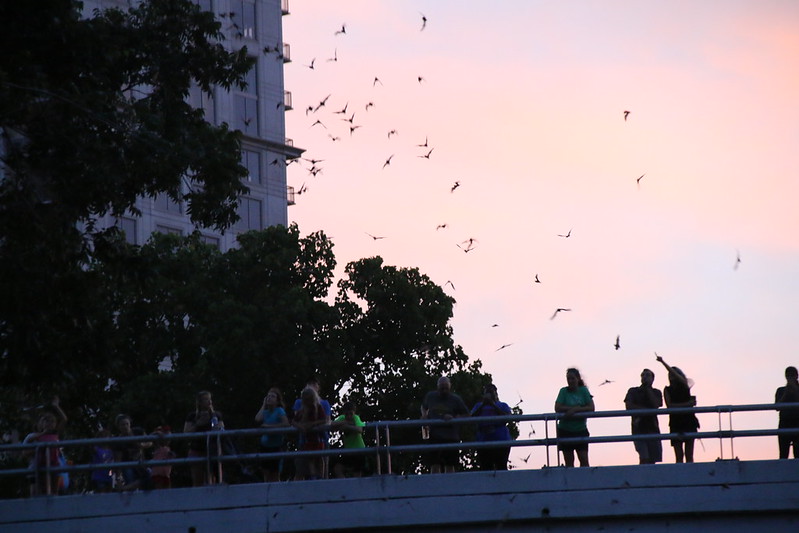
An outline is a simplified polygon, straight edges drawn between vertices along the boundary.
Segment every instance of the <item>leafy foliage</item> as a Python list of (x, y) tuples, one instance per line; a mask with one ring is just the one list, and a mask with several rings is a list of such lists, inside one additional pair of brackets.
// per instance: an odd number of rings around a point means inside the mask
[[(132, 209), (137, 198), (165, 192), (175, 199), (183, 195), (196, 224), (224, 228), (234, 220), (237, 196), (247, 189), (240, 182), (246, 171), (239, 163), (239, 133), (204, 121), (201, 113), (184, 102), (192, 82), (208, 91), (212, 85), (231, 87), (240, 84), (252, 64), (244, 49), (228, 53), (221, 44), (220, 23), (188, 0), (141, 2), (128, 12), (110, 9), (82, 19), (79, 1), (45, 0), (38, 2), (0, 2), (0, 43), (6, 51), (0, 58), (0, 383), (13, 398), (25, 391), (47, 397), (54, 392), (63, 394), (92, 378), (92, 390), (116, 372), (114, 315), (98, 303), (116, 299), (118, 291), (99, 280), (91, 267), (95, 260), (94, 219), (106, 213), (119, 214)], [(190, 184), (184, 196), (182, 182)]]

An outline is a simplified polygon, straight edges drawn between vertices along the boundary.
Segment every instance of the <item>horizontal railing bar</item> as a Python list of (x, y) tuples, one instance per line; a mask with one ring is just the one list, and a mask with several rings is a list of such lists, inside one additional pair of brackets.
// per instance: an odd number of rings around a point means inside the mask
[[(675, 438), (717, 439), (770, 436), (796, 433), (796, 429), (723, 430), (689, 433), (632, 434), (567, 438), (548, 438), (507, 441), (474, 441), (435, 444), (424, 442), (416, 444), (388, 445), (360, 448), (330, 448), (323, 450), (241, 454), (212, 456), (210, 460), (224, 463), (238, 461), (247, 462), (283, 458), (352, 455), (364, 455), (458, 449), (462, 450), (504, 447), (555, 446), (559, 443), (600, 443), (629, 442), (639, 440), (667, 440)], [(300, 433), (297, 428), (288, 426), (276, 428), (259, 428), (159, 435), (141, 435), (67, 440), (59, 441), (0, 445), (0, 454), (55, 447), (74, 447), (104, 444), (139, 443), (182, 440), (214, 439), (218, 437), (233, 438), (271, 434)], [(675, 408), (602, 411), (575, 413), (572, 418), (602, 418), (662, 415), (677, 413), (715, 413), (790, 410), (799, 409), (799, 404), (752, 404)], [(368, 422), (364, 428), (388, 428), (450, 425), (488, 425), (495, 423), (538, 421), (555, 421), (565, 417), (564, 413), (544, 413), (540, 414), (456, 418), (448, 421), (424, 419)], [(156, 466), (181, 466), (206, 463), (210, 459), (207, 455), (202, 457), (68, 465), (54, 465), (36, 468), (39, 472), (60, 473), (110, 469), (145, 468)], [(31, 474), (34, 470), (30, 468), (0, 470), (0, 477)], [(318, 426), (317, 431), (338, 431), (334, 426)]]
[[(150, 442), (154, 443), (165, 440), (197, 440), (218, 435), (234, 437), (273, 434), (296, 434), (301, 431), (294, 427), (287, 426), (276, 428), (258, 428), (214, 430), (206, 432), (186, 433), (171, 433), (164, 435), (142, 435), (62, 440), (48, 443), (14, 444), (0, 445), (0, 452), (15, 451), (40, 447), (66, 447), (90, 444), (94, 445), (101, 444), (135, 442)], [(684, 413), (705, 413), (788, 410), (799, 410), (799, 404), (752, 404), (750, 405), (729, 405), (694, 407), (580, 412), (570, 416), (575, 419), (586, 418), (604, 418), (677, 414)], [(367, 422), (364, 428), (383, 428), (483, 424), (495, 422), (555, 421), (565, 417), (564, 413), (545, 413), (541, 414), (530, 414), (477, 417), (461, 417), (450, 420), (424, 419)], [(317, 426), (317, 431), (339, 431), (333, 425)]]

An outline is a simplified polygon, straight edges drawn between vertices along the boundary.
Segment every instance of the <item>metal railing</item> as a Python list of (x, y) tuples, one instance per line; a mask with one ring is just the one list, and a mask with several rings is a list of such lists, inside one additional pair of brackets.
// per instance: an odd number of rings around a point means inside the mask
[[(205, 464), (207, 468), (229, 462), (256, 462), (265, 460), (356, 455), (375, 456), (376, 474), (392, 474), (391, 455), (442, 450), (476, 450), (498, 447), (546, 447), (547, 466), (550, 466), (550, 448), (562, 443), (612, 443), (642, 440), (666, 440), (674, 438), (719, 439), (720, 459), (724, 460), (724, 441), (729, 439), (730, 459), (734, 459), (733, 439), (740, 438), (771, 436), (797, 433), (798, 429), (733, 429), (732, 413), (764, 411), (773, 412), (778, 409), (777, 404), (753, 404), (749, 405), (728, 405), (682, 408), (602, 411), (575, 413), (571, 418), (628, 418), (632, 416), (644, 416), (689, 413), (699, 414), (716, 413), (718, 417), (718, 430), (678, 434), (673, 433), (608, 435), (561, 439), (550, 435), (550, 427), (565, 416), (558, 413), (456, 418), (449, 421), (437, 420), (406, 420), (369, 422), (363, 429), (374, 434), (374, 446), (359, 449), (351, 448), (331, 448), (314, 451), (286, 451), (275, 453), (237, 453), (226, 455), (169, 459), (65, 465), (50, 465), (50, 448), (70, 448), (91, 447), (103, 444), (117, 446), (127, 443), (156, 443), (165, 439), (171, 442), (215, 438), (219, 447), (221, 438), (258, 437), (269, 434), (299, 434), (298, 429), (291, 427), (211, 431), (203, 433), (176, 433), (165, 436), (151, 435), (64, 440), (60, 441), (0, 445), (0, 456), (29, 453), (35, 457), (45, 457), (45, 465), (33, 461), (34, 467), (0, 470), (0, 480), (11, 477), (32, 476), (36, 484), (42, 477), (45, 481), (44, 494), (52, 494), (51, 477), (56, 474), (110, 469), (143, 468), (158, 466), (187, 466)], [(545, 427), (544, 438), (438, 444), (422, 442), (414, 444), (391, 444), (391, 430), (438, 426), (543, 421)], [(799, 410), (799, 404), (780, 404), (779, 410)], [(327, 426), (322, 426), (320, 430), (337, 431)], [(727, 429), (723, 427), (723, 419), (727, 416)]]

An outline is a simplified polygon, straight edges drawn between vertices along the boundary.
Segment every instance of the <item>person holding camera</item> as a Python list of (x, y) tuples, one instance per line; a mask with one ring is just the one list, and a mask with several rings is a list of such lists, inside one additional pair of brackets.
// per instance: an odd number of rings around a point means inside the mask
[[(482, 399), (471, 409), (471, 416), (477, 417), (500, 416), (511, 415), (511, 409), (509, 404), (499, 401), (496, 385), (488, 384), (484, 387)], [(482, 448), (477, 449), (478, 468), (483, 471), (500, 470), (507, 470), (510, 450), (509, 445), (500, 447)], [(510, 431), (506, 422), (484, 422), (477, 425), (476, 439), (478, 442), (501, 441), (511, 441)]]

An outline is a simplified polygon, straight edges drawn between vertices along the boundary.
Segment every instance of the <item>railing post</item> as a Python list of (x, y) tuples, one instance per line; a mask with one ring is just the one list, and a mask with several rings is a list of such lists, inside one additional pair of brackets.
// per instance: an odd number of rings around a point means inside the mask
[(376, 461), (376, 470), (378, 475), (382, 474), (381, 464), (380, 449), (380, 428), (379, 424), (375, 424), (375, 439)]
[(545, 430), (546, 454), (546, 461), (547, 467), (550, 467), (550, 457), (548, 427), (548, 419), (546, 416), (544, 419)]
[(218, 459), (223, 453), (221, 445), (221, 434), (217, 433), (216, 437), (217, 445), (216, 449), (217, 457), (217, 484), (222, 484), (222, 477), (223, 473), (222, 468), (222, 462)]
[(51, 495), (51, 473), (50, 471), (51, 467), (50, 454), (50, 450), (49, 446), (45, 445), (44, 447), (45, 455), (45, 466), (46, 476), (45, 487), (46, 495)]
[(386, 426), (386, 452), (387, 470), (387, 474), (391, 475), (392, 473), (391, 453), (390, 450), (390, 427)]
[(719, 459), (724, 461), (723, 452), (723, 444), (722, 429), (721, 408), (719, 407), (717, 411), (718, 417), (719, 444), (720, 450), (720, 454)]

